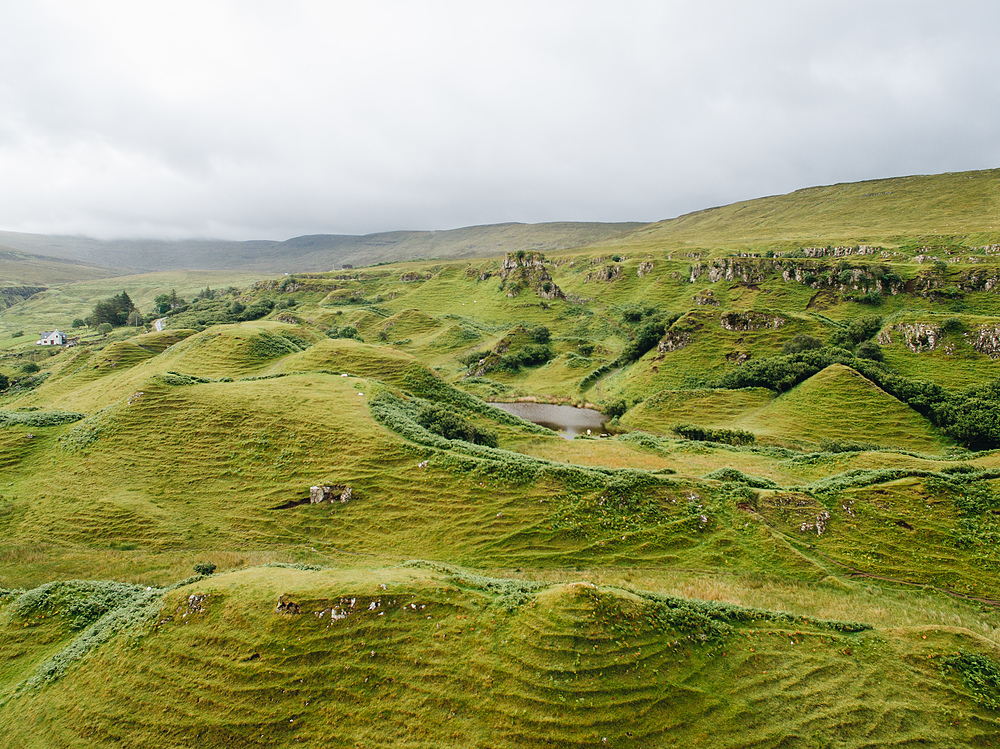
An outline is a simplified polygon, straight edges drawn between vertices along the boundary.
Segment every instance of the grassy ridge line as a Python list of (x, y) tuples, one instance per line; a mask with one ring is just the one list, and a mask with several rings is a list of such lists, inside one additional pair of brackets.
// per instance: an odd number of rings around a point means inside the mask
[(743, 201), (717, 208), (707, 209), (646, 226), (605, 245), (609, 248), (638, 250), (691, 247), (724, 247), (735, 248), (768, 246), (879, 243), (895, 245), (913, 238), (935, 245), (955, 237), (972, 244), (992, 244), (1000, 240), (1000, 227), (994, 218), (1000, 211), (1000, 169), (873, 180), (802, 189), (788, 194)]

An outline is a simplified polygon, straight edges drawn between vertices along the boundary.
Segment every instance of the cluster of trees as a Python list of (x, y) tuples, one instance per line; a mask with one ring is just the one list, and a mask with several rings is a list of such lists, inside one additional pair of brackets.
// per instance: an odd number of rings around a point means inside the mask
[[(89, 317), (83, 323), (89, 326), (96, 327), (105, 324), (115, 327), (127, 325), (138, 325), (143, 323), (142, 315), (126, 292), (122, 291), (120, 295), (114, 296), (96, 303)], [(76, 320), (73, 327), (80, 327), (75, 324)]]
[(364, 341), (363, 340), (357, 328), (350, 325), (346, 325), (339, 327), (335, 326), (329, 329), (326, 333), (327, 336), (332, 339), (352, 339), (360, 341)]

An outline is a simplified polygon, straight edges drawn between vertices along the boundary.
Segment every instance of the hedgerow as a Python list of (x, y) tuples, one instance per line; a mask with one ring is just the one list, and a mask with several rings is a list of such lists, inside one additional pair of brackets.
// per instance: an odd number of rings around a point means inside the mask
[(691, 424), (677, 424), (672, 427), (672, 431), (685, 439), (720, 443), (738, 446), (743, 446), (753, 444), (756, 436), (751, 432), (743, 430), (727, 429), (713, 429)]

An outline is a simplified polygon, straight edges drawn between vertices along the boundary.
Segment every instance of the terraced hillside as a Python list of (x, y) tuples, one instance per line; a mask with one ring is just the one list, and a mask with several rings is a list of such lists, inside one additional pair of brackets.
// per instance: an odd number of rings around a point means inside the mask
[[(193, 299), (209, 279), (200, 275), (128, 277), (50, 289), (51, 310), (34, 298), (0, 312), (6, 327), (35, 314), (62, 329), (97, 299), (126, 291), (143, 306), (174, 288), (189, 300), (162, 314), (161, 331), (119, 327), (104, 338), (91, 331), (70, 349), (43, 349), (24, 336), (0, 339), (0, 371), (9, 382), (0, 403), (0, 746), (532, 746), (753, 747), (991, 746), (1000, 734), (1000, 498), (1000, 416), (995, 362), (1000, 356), (1000, 259), (982, 237), (952, 235), (946, 248), (923, 245), (923, 228), (900, 221), (898, 241), (837, 249), (764, 237), (785, 229), (760, 223), (761, 251), (726, 252), (706, 228), (702, 252), (636, 243), (544, 253), (522, 249), (479, 260), (410, 262), (337, 272), (211, 281), (221, 291)], [(489, 405), (516, 399), (602, 408), (606, 432), (568, 438)], [(940, 196), (941, 226), (986, 209), (949, 192)], [(935, 183), (987, 193), (980, 174), (919, 182), (923, 201)]]

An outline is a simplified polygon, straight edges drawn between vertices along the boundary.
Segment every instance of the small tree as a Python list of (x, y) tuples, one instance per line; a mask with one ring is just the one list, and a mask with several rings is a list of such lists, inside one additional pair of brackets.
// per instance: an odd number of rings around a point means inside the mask
[(80, 328), (85, 327), (85, 322), (82, 318), (77, 318), (72, 321), (72, 328), (76, 329)]
[(127, 324), (137, 327), (144, 322), (141, 314), (138, 309), (133, 309), (130, 313), (127, 319)]
[(104, 322), (97, 326), (97, 331), (105, 336), (112, 331), (113, 327), (111, 324), (112, 323)]
[(195, 564), (193, 569), (196, 574), (201, 575), (209, 575), (213, 574), (217, 567), (214, 563), (203, 561)]

